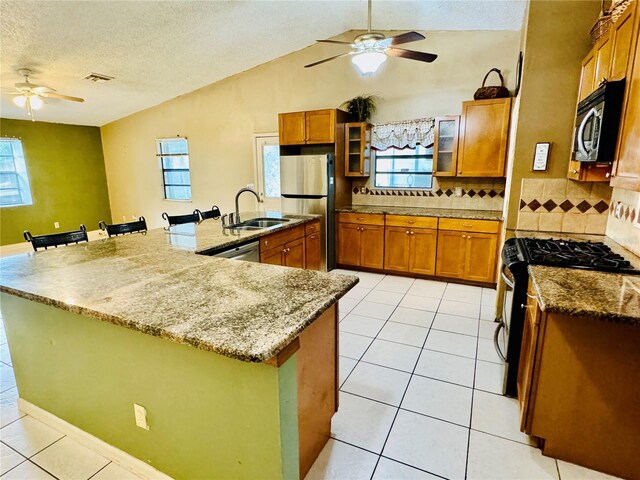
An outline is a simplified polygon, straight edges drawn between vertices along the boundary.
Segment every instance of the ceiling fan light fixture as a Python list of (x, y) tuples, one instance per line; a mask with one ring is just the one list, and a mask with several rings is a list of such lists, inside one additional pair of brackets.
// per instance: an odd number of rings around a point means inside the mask
[(27, 97), (23, 95), (18, 95), (13, 98), (13, 101), (18, 107), (23, 108), (25, 107), (27, 101)]
[(36, 95), (31, 95), (28, 100), (33, 110), (37, 110), (41, 109), (43, 105), (43, 101)]
[(386, 61), (387, 57), (384, 53), (375, 51), (365, 51), (352, 56), (352, 62), (363, 75), (369, 75), (375, 73), (382, 64)]

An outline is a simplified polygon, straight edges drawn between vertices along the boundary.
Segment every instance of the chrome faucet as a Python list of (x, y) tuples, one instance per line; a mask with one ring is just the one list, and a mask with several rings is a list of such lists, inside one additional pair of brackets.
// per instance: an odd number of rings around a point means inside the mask
[(235, 197), (235, 217), (233, 214), (229, 214), (229, 224), (231, 225), (236, 224), (241, 222), (240, 218), (239, 207), (239, 199), (240, 195), (244, 192), (251, 192), (256, 198), (259, 204), (260, 198), (256, 192), (252, 189), (246, 187), (239, 190)]

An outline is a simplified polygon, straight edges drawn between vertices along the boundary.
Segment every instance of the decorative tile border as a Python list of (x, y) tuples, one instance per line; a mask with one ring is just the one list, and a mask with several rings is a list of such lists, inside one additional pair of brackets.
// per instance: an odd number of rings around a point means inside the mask
[(524, 212), (555, 213), (595, 213), (602, 214), (611, 208), (607, 201), (600, 199), (586, 200), (588, 199), (561, 199), (541, 199), (543, 200), (534, 199), (527, 201), (520, 198), (519, 210)]
[[(636, 220), (640, 214), (640, 211), (636, 211), (636, 208), (630, 205), (620, 202), (612, 203), (609, 208), (609, 215), (620, 220), (633, 224)], [(621, 205), (621, 214), (619, 218), (614, 214), (618, 203)]]
[[(455, 195), (455, 191), (451, 189), (441, 190), (443, 189), (431, 190), (412, 190), (382, 189), (370, 189), (366, 186), (361, 188), (353, 187), (353, 194), (358, 195), (389, 196), (427, 197), (450, 197)], [(477, 196), (481, 198), (487, 197), (492, 198), (497, 197), (504, 198), (504, 190), (466, 189), (463, 188), (461, 197), (473, 198)]]

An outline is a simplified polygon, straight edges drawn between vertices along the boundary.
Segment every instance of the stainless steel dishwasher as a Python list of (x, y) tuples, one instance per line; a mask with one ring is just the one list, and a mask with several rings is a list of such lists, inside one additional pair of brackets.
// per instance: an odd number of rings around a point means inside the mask
[(214, 254), (213, 256), (237, 260), (256, 262), (260, 262), (259, 249), (259, 242), (255, 241), (244, 245), (232, 247), (228, 249)]

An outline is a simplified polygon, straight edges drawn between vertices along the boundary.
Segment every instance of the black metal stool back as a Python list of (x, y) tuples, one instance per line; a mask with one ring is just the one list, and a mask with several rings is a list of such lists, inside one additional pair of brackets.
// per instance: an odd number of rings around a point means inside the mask
[(82, 223), (79, 230), (66, 232), (34, 236), (26, 229), (23, 233), (25, 240), (31, 243), (36, 252), (39, 248), (57, 247), (59, 245), (67, 245), (71, 243), (88, 242), (88, 237), (86, 228)]
[(200, 218), (198, 213), (195, 213), (183, 215), (170, 216), (165, 211), (161, 216), (168, 222), (170, 226), (188, 223), (195, 223), (199, 222)]
[(201, 211), (198, 209), (194, 209), (194, 214), (197, 213), (200, 217), (201, 220), (210, 219), (215, 219), (220, 217), (221, 213), (219, 209), (215, 204), (210, 211)]
[(106, 231), (109, 237), (127, 234), (130, 233), (143, 232), (147, 231), (146, 219), (142, 216), (136, 221), (118, 224), (105, 224), (107, 223), (101, 220), (98, 224), (101, 230)]

